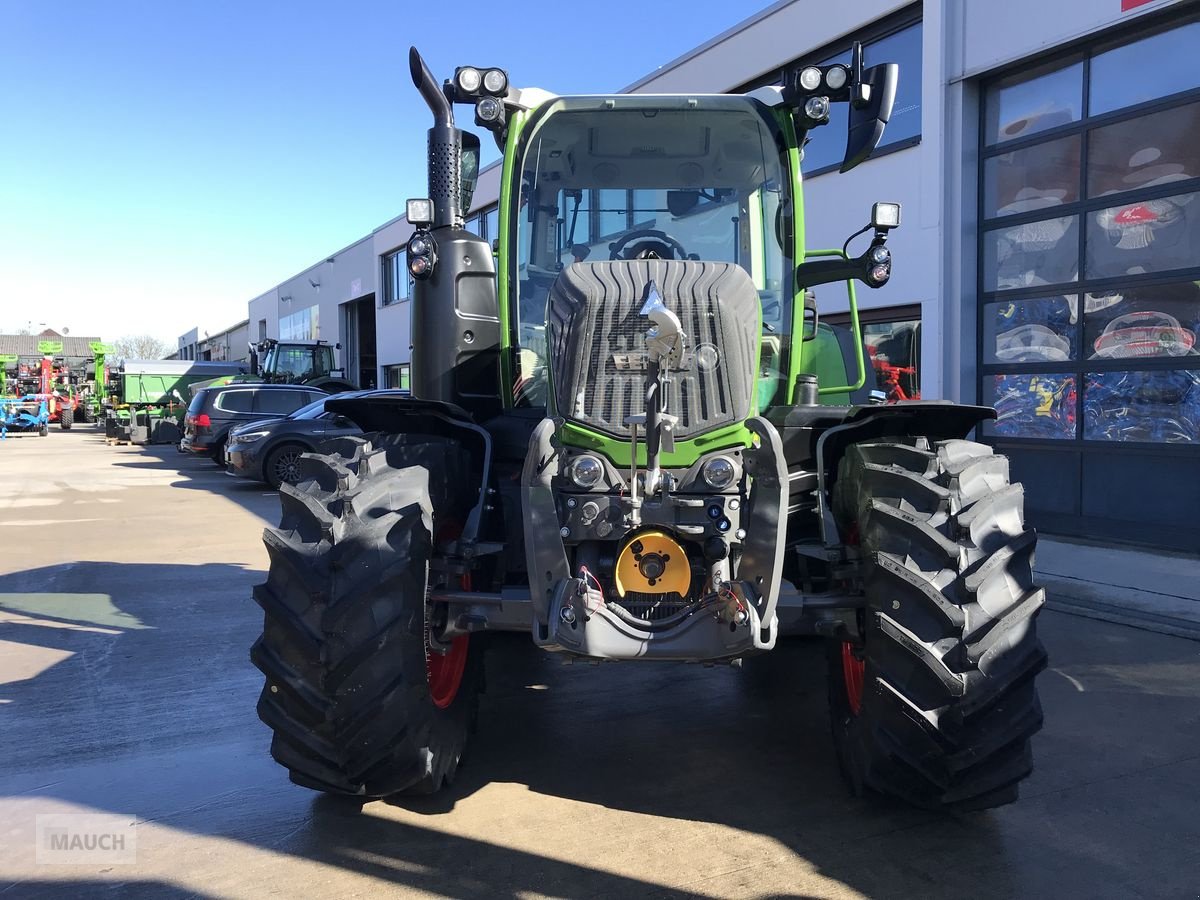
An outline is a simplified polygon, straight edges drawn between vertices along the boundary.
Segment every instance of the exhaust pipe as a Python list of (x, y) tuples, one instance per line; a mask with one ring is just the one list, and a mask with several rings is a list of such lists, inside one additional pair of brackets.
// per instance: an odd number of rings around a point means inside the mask
[(452, 106), (416, 48), (410, 46), (409, 63), (413, 82), (433, 114), (434, 126), (428, 130), (428, 193), (434, 207), (434, 228), (449, 227), (458, 229), (464, 226), (464, 213), (462, 199), (461, 166), (462, 134), (455, 126)]

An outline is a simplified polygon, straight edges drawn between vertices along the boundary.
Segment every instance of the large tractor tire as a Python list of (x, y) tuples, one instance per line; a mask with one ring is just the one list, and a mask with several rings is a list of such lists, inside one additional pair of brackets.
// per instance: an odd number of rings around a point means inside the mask
[(94, 424), (96, 421), (95, 411), (90, 402), (81, 405), (81, 421), (85, 424)]
[(74, 422), (74, 415), (75, 411), (73, 407), (69, 406), (64, 406), (60, 409), (59, 418), (60, 429), (64, 431), (71, 429)]
[(872, 790), (926, 808), (953, 810), (984, 809), (1015, 801), (1019, 784), (1032, 770), (1030, 738), (1043, 724), (1034, 678), (1048, 659), (1034, 627), (1045, 593), (1033, 584), (1034, 531), (1024, 526), (1022, 488), (1009, 483), (1008, 461), (984, 445), (960, 439), (930, 444), (921, 438), (864, 443), (850, 448), (840, 467), (833, 502), (847, 543), (860, 543), (867, 603), (860, 620), (861, 640), (844, 635), (829, 644), (830, 703), (835, 744), (843, 772), (856, 793)]
[(255, 586), (254, 597), (265, 613), (264, 632), (251, 651), (252, 660), (267, 678), (258, 706), (259, 717), (274, 730), (271, 752), (296, 784), (322, 791), (374, 799), (399, 793), (431, 794), (454, 778), (474, 723), (483, 678), (479, 643), (465, 636), (456, 638), (448, 649), (431, 647), (427, 589), (430, 585), (430, 559), (438, 529), (455, 528), (449, 514), (438, 515), (468, 479), (466, 456), (452, 443), (434, 439), (416, 444), (392, 437), (374, 441), (344, 438), (328, 456), (304, 454), (305, 479), (298, 485), (281, 485), (282, 521), (263, 534), (271, 562), (266, 583)]

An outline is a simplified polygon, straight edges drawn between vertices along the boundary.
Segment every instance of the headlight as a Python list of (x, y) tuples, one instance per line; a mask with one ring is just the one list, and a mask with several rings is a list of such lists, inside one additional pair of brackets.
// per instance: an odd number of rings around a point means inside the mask
[(822, 75), (821, 70), (815, 67), (807, 67), (802, 69), (799, 75), (799, 83), (802, 88), (807, 91), (814, 91), (820, 86)]
[(737, 469), (733, 462), (725, 457), (714, 457), (702, 465), (701, 474), (706, 483), (715, 490), (723, 490), (732, 485), (737, 475)]
[(578, 456), (569, 466), (568, 474), (574, 484), (578, 487), (585, 489), (590, 489), (599, 483), (604, 471), (603, 466), (599, 459), (590, 455)]
[(269, 431), (262, 430), (253, 432), (235, 433), (231, 438), (231, 442), (236, 443), (244, 443), (256, 441), (268, 435)]

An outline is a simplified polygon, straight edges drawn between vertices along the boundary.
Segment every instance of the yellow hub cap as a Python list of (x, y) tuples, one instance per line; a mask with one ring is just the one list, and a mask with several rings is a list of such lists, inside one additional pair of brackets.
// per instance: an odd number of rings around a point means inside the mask
[(690, 589), (691, 571), (687, 555), (679, 544), (665, 533), (656, 530), (636, 535), (622, 550), (615, 567), (615, 582), (619, 597), (624, 597), (627, 592), (658, 594), (676, 593), (685, 597)]

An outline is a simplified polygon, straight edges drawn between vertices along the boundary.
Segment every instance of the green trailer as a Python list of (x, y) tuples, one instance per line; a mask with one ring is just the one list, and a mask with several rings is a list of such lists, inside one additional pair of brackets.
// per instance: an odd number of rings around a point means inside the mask
[(245, 363), (178, 360), (126, 360), (109, 373), (107, 389), (106, 437), (118, 443), (177, 443), (181, 435), (181, 423), (190, 398), (190, 388), (193, 384), (221, 377), (247, 373), (249, 366)]

